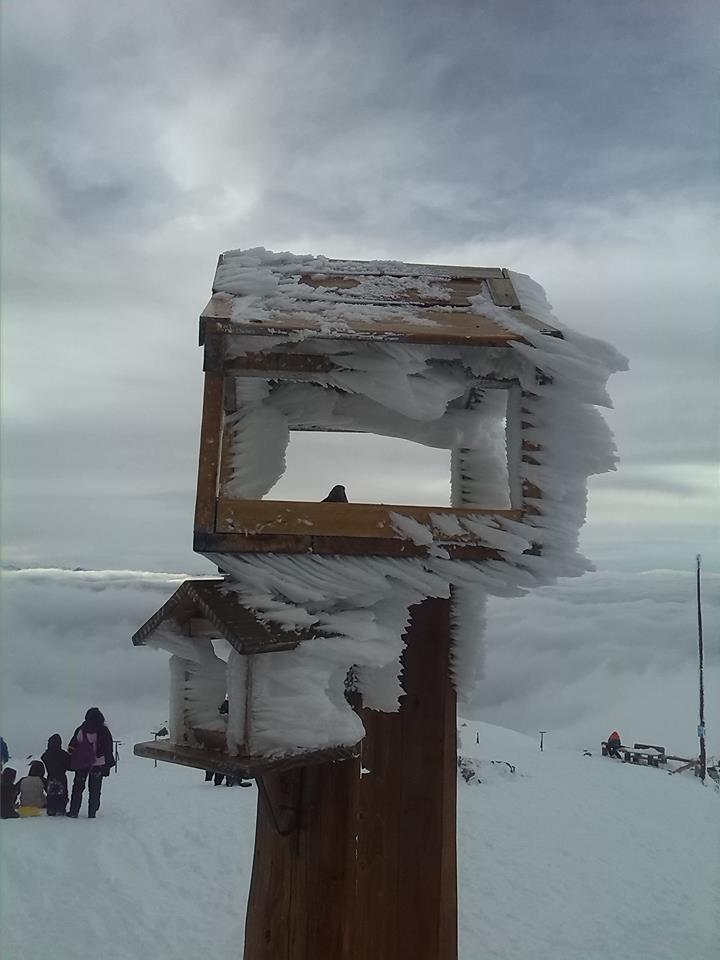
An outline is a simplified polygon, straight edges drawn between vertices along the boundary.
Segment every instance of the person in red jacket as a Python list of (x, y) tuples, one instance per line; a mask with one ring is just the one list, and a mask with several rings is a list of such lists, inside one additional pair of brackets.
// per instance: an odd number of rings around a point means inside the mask
[(613, 731), (607, 741), (607, 755), (618, 759), (622, 759), (618, 749), (621, 747), (621, 737), (618, 731)]

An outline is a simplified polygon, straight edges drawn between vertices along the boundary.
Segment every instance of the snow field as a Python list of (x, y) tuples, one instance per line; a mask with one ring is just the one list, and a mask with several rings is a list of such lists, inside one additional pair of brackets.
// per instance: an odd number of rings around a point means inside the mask
[[(469, 722), (461, 727), (462, 755), (478, 759), (481, 783), (459, 781), (458, 839), (461, 959), (468, 960), (710, 960), (716, 958), (718, 938), (720, 799), (715, 790), (683, 775), (670, 777), (662, 770), (626, 766), (595, 755), (590, 758), (548, 746), (541, 755), (535, 740), (501, 728)], [(245, 905), (252, 858), (257, 790), (204, 784), (203, 773), (122, 755), (118, 774), (106, 781), (98, 820), (43, 819), (0, 821), (0, 956), (5, 960), (43, 960), (50, 955), (69, 960), (98, 956), (112, 960), (187, 960), (206, 953), (216, 960), (236, 960), (241, 956)], [(492, 765), (491, 759), (515, 764), (515, 775), (504, 764)]]

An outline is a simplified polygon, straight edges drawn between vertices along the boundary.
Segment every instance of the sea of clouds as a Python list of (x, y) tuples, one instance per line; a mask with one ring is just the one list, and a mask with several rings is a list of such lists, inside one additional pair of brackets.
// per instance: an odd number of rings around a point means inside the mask
[[(531, 733), (547, 729), (547, 742), (563, 746), (596, 748), (611, 729), (618, 728), (626, 741), (658, 742), (687, 755), (696, 750), (697, 700), (697, 628), (694, 573), (657, 569), (640, 573), (603, 571), (535, 591), (520, 599), (490, 601), (485, 638), (485, 675), (464, 715)], [(16, 758), (41, 751), (50, 733), (71, 734), (90, 705), (101, 706), (115, 735), (121, 738), (131, 731), (154, 730), (167, 719), (168, 672), (166, 653), (132, 646), (131, 635), (173, 592), (186, 575), (173, 573), (48, 569), (4, 570), (0, 691), (0, 729)], [(720, 574), (707, 573), (703, 580), (706, 675), (706, 717), (709, 752), (720, 752)]]

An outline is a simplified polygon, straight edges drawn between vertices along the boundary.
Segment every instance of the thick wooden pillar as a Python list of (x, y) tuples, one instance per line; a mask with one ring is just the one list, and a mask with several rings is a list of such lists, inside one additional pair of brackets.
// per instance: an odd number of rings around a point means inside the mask
[(253, 869), (247, 910), (244, 960), (352, 960), (351, 926), (348, 922), (354, 900), (355, 886), (355, 826), (357, 818), (357, 787), (360, 775), (358, 759), (299, 768), (286, 773), (270, 774), (258, 781), (259, 791)]
[(260, 786), (254, 863), (246, 923), (245, 960), (424, 960), (457, 960), (456, 819), (456, 701), (449, 674), (450, 601), (431, 599), (413, 608), (403, 663), (403, 685), (406, 692), (398, 712), (390, 714), (359, 708), (367, 733), (362, 745), (362, 765), (369, 772), (361, 776), (359, 761), (351, 760), (266, 776)]
[(449, 675), (450, 600), (430, 599), (413, 608), (403, 661), (403, 686), (406, 692), (398, 713), (360, 710), (367, 734), (362, 744), (362, 764), (371, 772), (361, 778), (359, 803), (358, 868), (355, 931), (357, 960), (457, 960), (456, 755), (456, 699)]

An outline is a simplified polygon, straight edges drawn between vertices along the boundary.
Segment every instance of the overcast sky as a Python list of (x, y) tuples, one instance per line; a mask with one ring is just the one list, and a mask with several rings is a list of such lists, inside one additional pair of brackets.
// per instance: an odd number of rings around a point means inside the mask
[[(4, 560), (18, 564), (184, 570), (208, 568), (190, 549), (201, 391), (197, 317), (208, 297), (217, 256), (223, 249), (256, 246), (346, 257), (507, 266), (530, 274), (543, 284), (562, 322), (611, 341), (630, 358), (631, 370), (610, 382), (617, 409), (609, 415), (623, 457), (619, 472), (593, 481), (585, 550), (607, 568), (691, 567), (697, 550), (718, 565), (718, 335), (716, 75), (718, 5), (708, 0), (507, 0), (435, 3), (255, 2), (23, 2), (2, 4), (3, 118)], [(380, 453), (349, 466), (354, 481), (383, 472)], [(318, 499), (328, 491), (325, 467), (318, 461), (316, 481)]]

